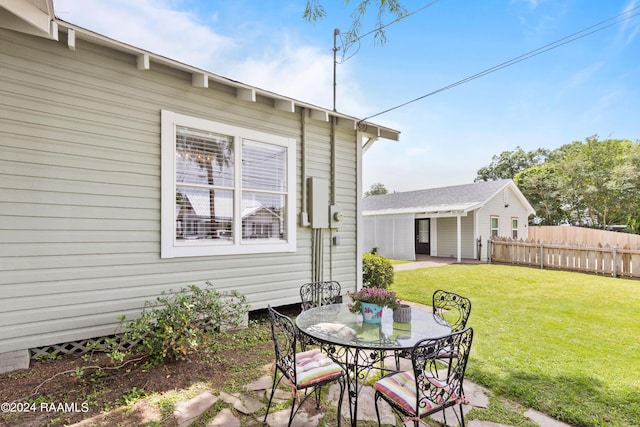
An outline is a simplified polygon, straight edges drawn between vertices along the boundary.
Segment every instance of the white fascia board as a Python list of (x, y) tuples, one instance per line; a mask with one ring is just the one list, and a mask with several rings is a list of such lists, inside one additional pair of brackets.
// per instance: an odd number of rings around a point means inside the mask
[(408, 214), (412, 214), (417, 217), (421, 217), (428, 218), (426, 217), (434, 218), (466, 216), (469, 212), (465, 210), (453, 210), (433, 211), (398, 209), (387, 209), (389, 210), (373, 211), (363, 211), (363, 216), (393, 215)]
[(363, 215), (367, 216), (378, 215), (408, 214), (412, 214), (436, 217), (445, 217), (466, 216), (469, 212), (477, 209), (482, 206), (482, 204), (475, 203), (471, 204), (447, 205), (436, 206), (418, 207), (391, 209), (377, 210), (367, 211), (363, 211)]
[[(65, 30), (73, 29), (76, 33), (76, 37), (103, 46), (122, 52), (128, 53), (137, 57), (141, 55), (147, 55), (150, 61), (192, 74), (192, 83), (198, 87), (208, 87), (208, 80), (237, 89), (236, 95), (241, 99), (255, 102), (256, 95), (275, 100), (281, 100), (287, 103), (286, 111), (295, 111), (295, 107), (304, 108), (310, 111), (310, 118), (324, 122), (329, 122), (330, 117), (337, 117), (339, 122), (349, 129), (364, 127), (363, 134), (391, 140), (398, 141), (400, 132), (396, 130), (361, 121), (356, 118), (307, 103), (285, 97), (272, 92), (252, 87), (225, 77), (210, 73), (206, 71), (145, 50), (110, 38), (65, 21), (56, 18), (55, 23), (60, 25)], [(0, 0), (0, 5), (6, 1), (18, 1), (16, 0)], [(376, 135), (370, 134), (372, 129)]]
[(518, 198), (525, 207), (527, 211), (528, 215), (534, 215), (536, 214), (535, 210), (530, 203), (512, 180), (509, 185), (511, 187)]
[(54, 18), (53, 13), (53, 5), (51, 0), (39, 1), (9, 0), (0, 0), (0, 8), (5, 9), (8, 13), (2, 14), (3, 22), (7, 28), (26, 33), (55, 40), (57, 26), (51, 25)]

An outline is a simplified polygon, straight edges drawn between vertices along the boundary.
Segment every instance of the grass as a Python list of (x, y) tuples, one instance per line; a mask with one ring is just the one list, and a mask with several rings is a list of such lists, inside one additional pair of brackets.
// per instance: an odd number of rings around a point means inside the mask
[(574, 426), (640, 426), (640, 282), (574, 273), (495, 265), (467, 265), (455, 264), (441, 267), (396, 272), (393, 288), (400, 298), (431, 305), (431, 294), (437, 289), (446, 289), (469, 297), (472, 301), (472, 310), (468, 325), (474, 328), (475, 334), (467, 375), (470, 380), (488, 387), (498, 396), (515, 400), (524, 406), (533, 408)]

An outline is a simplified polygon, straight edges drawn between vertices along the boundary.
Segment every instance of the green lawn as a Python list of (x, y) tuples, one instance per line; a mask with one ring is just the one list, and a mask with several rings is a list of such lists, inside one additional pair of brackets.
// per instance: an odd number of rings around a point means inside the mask
[(475, 332), (467, 376), (470, 380), (488, 387), (497, 395), (515, 400), (574, 426), (640, 426), (640, 281), (608, 278), (585, 274), (496, 265), (456, 265), (396, 272), (393, 287), (400, 298), (430, 305), (432, 292), (440, 288), (468, 296), (472, 302), (472, 309), (468, 324)]

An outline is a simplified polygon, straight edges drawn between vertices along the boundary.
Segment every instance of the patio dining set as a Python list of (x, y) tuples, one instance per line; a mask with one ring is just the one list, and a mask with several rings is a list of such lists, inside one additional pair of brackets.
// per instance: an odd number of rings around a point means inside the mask
[[(298, 410), (309, 397), (315, 396), (316, 408), (320, 409), (320, 388), (338, 382), (340, 389), (337, 412), (337, 424), (341, 423), (341, 410), (345, 393), (349, 404), (350, 426), (356, 426), (358, 417), (358, 396), (371, 374), (376, 374), (374, 384), (377, 421), (380, 427), (379, 403), (384, 400), (402, 422), (412, 421), (416, 427), (422, 419), (436, 413), (452, 407), (459, 425), (465, 427), (462, 406), (466, 401), (463, 385), (465, 371), (473, 338), (473, 329), (466, 326), (471, 310), (471, 300), (452, 292), (438, 290), (432, 294), (432, 312), (411, 306), (411, 312), (401, 318), (393, 315), (392, 309), (384, 309), (379, 323), (364, 323), (361, 314), (351, 312), (349, 303), (342, 303), (340, 283), (333, 281), (306, 283), (300, 289), (302, 312), (293, 320), (269, 306), (268, 310), (276, 356), (272, 390), (264, 420), (265, 424), (271, 407), (274, 392), (282, 380), (291, 388), (294, 398), (289, 417), (289, 427)], [(411, 361), (410, 368), (400, 369), (402, 358)], [(297, 405), (299, 393), (305, 395)]]

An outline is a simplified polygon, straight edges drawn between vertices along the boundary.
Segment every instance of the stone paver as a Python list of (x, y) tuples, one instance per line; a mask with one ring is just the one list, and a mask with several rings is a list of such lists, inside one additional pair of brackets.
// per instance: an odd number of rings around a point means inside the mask
[(204, 392), (199, 395), (187, 401), (178, 404), (174, 413), (174, 418), (178, 427), (186, 427), (190, 425), (207, 410), (218, 401), (218, 397), (209, 392)]
[(554, 419), (543, 413), (536, 411), (532, 409), (528, 409), (524, 414), (525, 416), (529, 418), (535, 422), (541, 427), (567, 427), (567, 424)]
[(232, 395), (224, 392), (220, 392), (220, 398), (226, 403), (232, 406), (241, 413), (247, 415), (255, 413), (261, 410), (264, 405), (262, 402), (252, 397), (245, 395), (236, 394)]
[[(296, 415), (290, 427), (314, 427), (318, 426), (320, 420), (324, 415), (322, 409), (313, 413), (303, 408)], [(267, 425), (270, 427), (287, 427), (290, 413), (290, 408), (279, 411), (270, 413), (267, 418)], [(262, 418), (258, 421), (262, 422)], [(314, 408), (313, 404), (311, 408)]]
[[(255, 413), (264, 408), (265, 404), (251, 396), (242, 394), (230, 394), (223, 392), (216, 396), (209, 392), (205, 392), (195, 398), (180, 404), (174, 413), (177, 425), (181, 427), (189, 425), (217, 401), (221, 399), (228, 405), (242, 413), (249, 414)], [(326, 397), (330, 404), (323, 404), (320, 410), (316, 410), (312, 397), (305, 403), (295, 416), (292, 427), (317, 427), (319, 422), (327, 411), (336, 411), (339, 397), (339, 385), (333, 384), (327, 392)], [(358, 399), (358, 420), (376, 421), (374, 398), (374, 389), (370, 386), (365, 386), (361, 389)], [(465, 393), (470, 403), (462, 406), (465, 415), (474, 407), (487, 408), (489, 400), (486, 389), (465, 380)], [(242, 425), (240, 421), (229, 408), (224, 408), (212, 421), (208, 423), (207, 427), (234, 427)], [(529, 418), (541, 427), (569, 427), (568, 425), (553, 419), (537, 411), (527, 410), (524, 415)], [(283, 427), (287, 425), (290, 412), (290, 407), (279, 411), (271, 412), (267, 419), (267, 426), (272, 427)], [(380, 401), (379, 406), (382, 424), (395, 425), (396, 420), (395, 416), (386, 402)], [(267, 391), (266, 396), (270, 392), (271, 382), (262, 378), (247, 386), (247, 392), (252, 393)], [(485, 421), (472, 420), (467, 423), (468, 427), (512, 427), (507, 425)], [(446, 415), (447, 426), (458, 426), (457, 418), (450, 407)], [(291, 396), (288, 391), (277, 389), (275, 398), (283, 402), (288, 400)], [(341, 412), (344, 421), (349, 419), (349, 405), (345, 395)], [(435, 421), (444, 422), (441, 411), (431, 416)], [(256, 417), (253, 425), (262, 425), (263, 417)], [(412, 422), (407, 422), (404, 426), (412, 426)]]
[(241, 425), (240, 420), (235, 416), (231, 410), (225, 408), (221, 410), (211, 422), (207, 423), (206, 427), (240, 427)]
[(464, 423), (469, 427), (511, 427), (511, 426), (503, 424), (487, 421), (475, 420), (471, 420), (471, 421)]
[(245, 388), (248, 392), (249, 391), (269, 390), (272, 386), (273, 377), (270, 375), (266, 375), (253, 382), (247, 385)]

